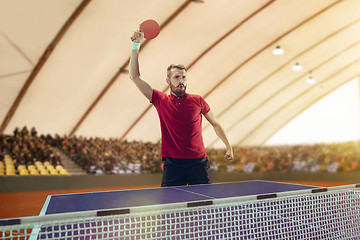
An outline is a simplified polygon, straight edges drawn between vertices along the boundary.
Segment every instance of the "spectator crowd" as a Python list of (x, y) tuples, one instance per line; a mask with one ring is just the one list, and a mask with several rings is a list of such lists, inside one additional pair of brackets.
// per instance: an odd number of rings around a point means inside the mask
[(326, 144), (321, 144), (289, 146), (249, 147), (238, 147), (234, 149), (236, 159), (232, 162), (227, 162), (221, 157), (225, 154), (225, 150), (208, 149), (208, 155), (212, 163), (212, 170), (223, 172), (243, 172), (247, 173), (254, 172), (266, 172), (270, 171), (285, 172), (327, 172), (331, 173), (340, 172), (347, 172), (359, 170), (360, 153), (360, 141), (349, 141), (349, 142)]
[(161, 170), (160, 144), (144, 143), (140, 141), (133, 141), (131, 142), (114, 139), (107, 140), (99, 138), (67, 137), (68, 136), (61, 137), (57, 134), (52, 141), (54, 146), (60, 148), (69, 157), (90, 174), (116, 174), (139, 173), (153, 173), (160, 172)]
[[(38, 136), (37, 132), (34, 127), (29, 130), (24, 126), (20, 131), (17, 127), (12, 135), (0, 135), (0, 162), (3, 161), (5, 155), (11, 155), (17, 165), (32, 165), (36, 161), (49, 162), (55, 166), (62, 164), (59, 154), (55, 152), (53, 148), (58, 148), (67, 156), (75, 162), (89, 174), (121, 174), (144, 173), (156, 173), (162, 171), (162, 163), (160, 153), (160, 143), (154, 143), (138, 141), (122, 141), (118, 139), (89, 138), (73, 136), (47, 135)], [(230, 162), (224, 159), (226, 149), (207, 149), (208, 156), (212, 171), (243, 173), (276, 171), (281, 172), (347, 172), (359, 170), (360, 141), (351, 141), (340, 143), (289, 146), (247, 147), (234, 147), (234, 153), (235, 159)]]
[(26, 126), (21, 129), (15, 128), (13, 136), (0, 135), (0, 162), (3, 162), (6, 155), (10, 155), (13, 160), (16, 167), (20, 165), (35, 165), (36, 160), (43, 163), (48, 162), (54, 166), (61, 165), (61, 159), (59, 154), (54, 152), (52, 147), (48, 141), (43, 137), (39, 137), (35, 128), (34, 127), (28, 130)]

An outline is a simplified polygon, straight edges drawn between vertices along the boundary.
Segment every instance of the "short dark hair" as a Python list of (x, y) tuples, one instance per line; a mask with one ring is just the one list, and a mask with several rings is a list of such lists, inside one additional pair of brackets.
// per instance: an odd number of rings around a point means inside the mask
[(180, 64), (171, 64), (167, 69), (167, 77), (171, 78), (170, 77), (171, 73), (171, 69), (175, 68), (181, 70), (185, 70), (186, 72), (186, 67), (184, 65)]

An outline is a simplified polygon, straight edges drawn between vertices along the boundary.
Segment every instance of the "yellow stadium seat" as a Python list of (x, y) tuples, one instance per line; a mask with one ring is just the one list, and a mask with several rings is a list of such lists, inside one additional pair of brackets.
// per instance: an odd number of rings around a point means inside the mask
[(7, 162), (6, 161), (5, 166), (7, 167), (11, 166), (9, 167), (14, 166), (14, 163), (12, 162)]
[(36, 170), (36, 166), (34, 165), (30, 165), (29, 164), (28, 169), (29, 172), (33, 170)]
[(6, 171), (14, 171), (15, 173), (15, 167), (13, 166), (6, 166), (5, 170), (6, 168)]
[(46, 161), (42, 164), (46, 167), (48, 166), (51, 165), (50, 162)]
[(58, 171), (54, 170), (56, 169), (52, 169), (48, 172), (50, 172), (50, 175), (58, 175)]
[(40, 170), (40, 175), (49, 175), (48, 171), (44, 168), (45, 169)]
[(15, 171), (8, 171), (7, 169), (6, 174), (8, 176), (15, 176), (16, 175)]
[(50, 165), (45, 168), (50, 172), (56, 169), (54, 167), (53, 165)]
[(54, 168), (58, 171), (59, 171), (63, 169), (63, 166), (62, 165), (58, 165)]
[(26, 170), (26, 166), (24, 165), (19, 165), (17, 169), (19, 170), (17, 171)]
[(6, 169), (6, 171), (16, 172), (15, 171), (15, 167), (12, 165), (7, 165), (5, 169)]
[(60, 175), (68, 175), (68, 171), (65, 169), (61, 169), (59, 172)]
[(22, 169), (19, 171), (19, 175), (24, 176), (30, 175), (29, 174), (29, 173), (26, 169)]
[(35, 165), (36, 167), (43, 166), (42, 162), (38, 161), (35, 161)]
[(37, 168), (38, 171), (42, 171), (40, 170), (44, 169), (46, 168), (42, 165), (38, 165)]
[(35, 169), (30, 171), (30, 175), (39, 175), (39, 172)]

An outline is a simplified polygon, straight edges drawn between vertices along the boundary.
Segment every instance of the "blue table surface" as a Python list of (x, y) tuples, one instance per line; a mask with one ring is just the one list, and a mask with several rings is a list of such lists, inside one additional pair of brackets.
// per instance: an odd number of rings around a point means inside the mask
[(65, 213), (81, 211), (100, 210), (107, 209), (126, 208), (140, 206), (163, 204), (183, 202), (199, 201), (241, 196), (257, 195), (309, 189), (318, 187), (310, 186), (257, 180), (255, 181), (250, 181), (214, 184), (176, 187), (158, 188), (130, 190), (99, 192), (56, 195), (50, 195), (43, 207), (42, 213), (46, 214)]

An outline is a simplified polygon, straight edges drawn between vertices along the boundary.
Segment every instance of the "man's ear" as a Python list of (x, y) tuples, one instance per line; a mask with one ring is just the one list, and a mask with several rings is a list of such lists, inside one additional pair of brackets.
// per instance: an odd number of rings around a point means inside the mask
[(170, 80), (168, 76), (166, 79), (167, 84), (171, 85), (170, 84)]

